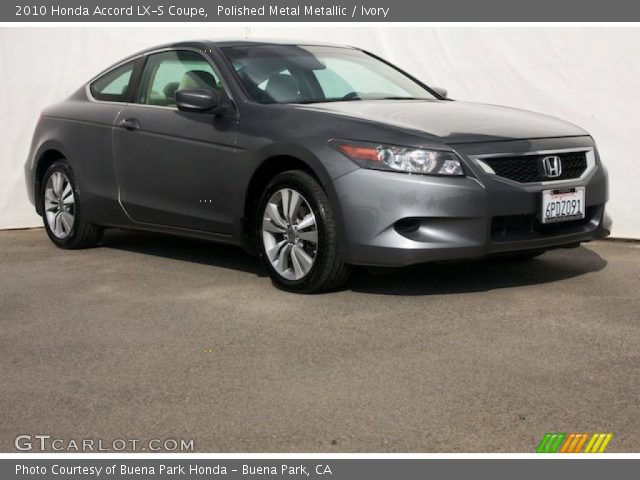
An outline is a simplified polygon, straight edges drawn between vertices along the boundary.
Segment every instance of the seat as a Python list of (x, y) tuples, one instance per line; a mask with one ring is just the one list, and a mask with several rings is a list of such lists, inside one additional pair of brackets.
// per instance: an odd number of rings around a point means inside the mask
[(168, 100), (166, 96), (156, 91), (151, 91), (147, 99), (147, 104), (157, 106), (167, 106), (168, 104)]
[(216, 89), (218, 86), (215, 77), (209, 72), (201, 70), (191, 70), (184, 73), (175, 91), (187, 89), (199, 89), (203, 88)]
[(275, 74), (270, 77), (266, 85), (265, 90), (266, 95), (275, 102), (281, 103), (294, 102), (298, 101), (300, 96), (299, 87), (298, 83), (293, 76), (284, 74)]
[(174, 103), (175, 105), (175, 93), (177, 90), (179, 86), (179, 82), (170, 82), (164, 87), (163, 91), (164, 95), (166, 98), (167, 103)]

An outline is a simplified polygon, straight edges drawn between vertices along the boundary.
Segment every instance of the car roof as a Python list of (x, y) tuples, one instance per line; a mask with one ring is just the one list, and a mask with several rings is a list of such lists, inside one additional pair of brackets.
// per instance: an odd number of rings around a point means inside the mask
[(311, 46), (319, 46), (343, 48), (354, 48), (356, 47), (328, 43), (324, 42), (308, 41), (299, 41), (288, 39), (254, 39), (250, 40), (244, 39), (202, 39), (200, 40), (195, 40), (175, 42), (157, 46), (146, 49), (138, 54), (149, 52), (160, 49), (167, 48), (190, 47), (201, 47), (205, 45), (216, 47), (260, 46), (276, 46), (280, 45)]
[(191, 40), (162, 44), (150, 47), (132, 54), (121, 60), (118, 64), (124, 63), (134, 58), (159, 50), (177, 48), (190, 48), (203, 49), (215, 47), (263, 46), (276, 46), (280, 45), (299, 46), (319, 46), (352, 49), (357, 49), (357, 47), (320, 42), (310, 41), (297, 41), (289, 39), (279, 40), (273, 39), (263, 40), (255, 39), (251, 40), (231, 39), (219, 39), (215, 40), (207, 39)]
[(279, 40), (273, 39), (263, 40), (255, 39), (251, 40), (233, 39), (219, 39), (215, 40), (207, 39), (191, 40), (162, 44), (150, 47), (132, 54), (105, 69), (90, 79), (87, 83), (91, 83), (113, 69), (134, 59), (159, 50), (181, 48), (192, 48), (202, 50), (209, 48), (226, 47), (253, 46), (276, 46), (280, 45), (299, 46), (319, 46), (352, 49), (357, 49), (357, 47), (319, 42), (311, 41), (296, 41), (289, 39)]
[(273, 39), (255, 39), (251, 40), (211, 40), (208, 42), (219, 47), (240, 46), (269, 46), (284, 45), (307, 46), (320, 46), (346, 48), (355, 48), (350, 46), (335, 44), (325, 42), (307, 41), (309, 40), (301, 41), (297, 41), (289, 39), (283, 39), (279, 40)]

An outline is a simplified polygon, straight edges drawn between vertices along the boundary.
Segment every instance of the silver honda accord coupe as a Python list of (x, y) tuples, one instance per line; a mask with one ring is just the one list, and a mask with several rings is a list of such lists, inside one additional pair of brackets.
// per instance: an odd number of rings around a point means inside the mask
[(443, 89), (430, 87), (374, 54), (352, 47), (239, 41), (192, 41), (160, 46), (136, 54), (108, 68), (63, 101), (44, 110), (37, 125), (25, 169), (29, 194), (51, 240), (59, 247), (72, 249), (96, 245), (105, 227), (135, 229), (200, 238), (240, 246), (260, 256), (275, 285), (286, 290), (310, 293), (334, 289), (346, 282), (353, 265), (394, 267), (426, 262), (500, 255), (518, 259), (532, 258), (551, 248), (570, 247), (609, 235), (611, 221), (605, 212), (607, 177), (593, 139), (580, 127), (547, 115), (493, 105), (452, 101)]

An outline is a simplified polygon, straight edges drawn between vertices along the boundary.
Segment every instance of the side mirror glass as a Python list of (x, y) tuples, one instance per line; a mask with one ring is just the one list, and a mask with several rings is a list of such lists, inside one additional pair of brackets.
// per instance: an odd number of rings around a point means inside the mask
[(227, 104), (221, 98), (224, 93), (216, 90), (204, 88), (205, 89), (185, 89), (176, 91), (175, 95), (177, 108), (181, 111), (196, 112), (200, 112), (223, 113), (227, 108)]
[(431, 87), (432, 90), (442, 97), (446, 99), (448, 93), (446, 89), (441, 87)]

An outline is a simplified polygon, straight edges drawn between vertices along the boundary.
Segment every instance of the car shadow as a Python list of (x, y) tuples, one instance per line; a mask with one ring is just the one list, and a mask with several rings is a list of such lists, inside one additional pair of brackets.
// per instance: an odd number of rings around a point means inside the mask
[(552, 250), (536, 258), (528, 260), (509, 260), (505, 258), (491, 258), (464, 262), (424, 264), (396, 269), (386, 269), (373, 275), (368, 272), (359, 270), (352, 278), (348, 288), (355, 292), (390, 295), (437, 295), (478, 292), (561, 281), (604, 269), (608, 263), (602, 257), (592, 250), (582, 246), (577, 248)]
[(232, 269), (255, 274), (260, 277), (264, 277), (268, 274), (257, 258), (250, 255), (238, 247), (220, 244), (202, 240), (185, 238), (153, 233), (141, 232), (113, 229), (105, 230), (104, 236), (100, 246), (104, 248), (110, 248), (182, 261), (195, 263), (228, 269)]
[[(608, 263), (591, 249), (582, 246), (578, 248), (553, 250), (529, 261), (511, 261), (499, 258), (456, 262), (425, 264), (399, 268), (377, 269), (356, 268), (349, 282), (340, 289), (367, 294), (406, 296), (458, 294), (555, 282), (602, 270)], [(115, 249), (252, 273), (260, 277), (267, 277), (267, 271), (258, 259), (248, 254), (238, 247), (223, 245), (201, 240), (181, 238), (151, 233), (118, 230), (106, 230), (102, 247)]]

